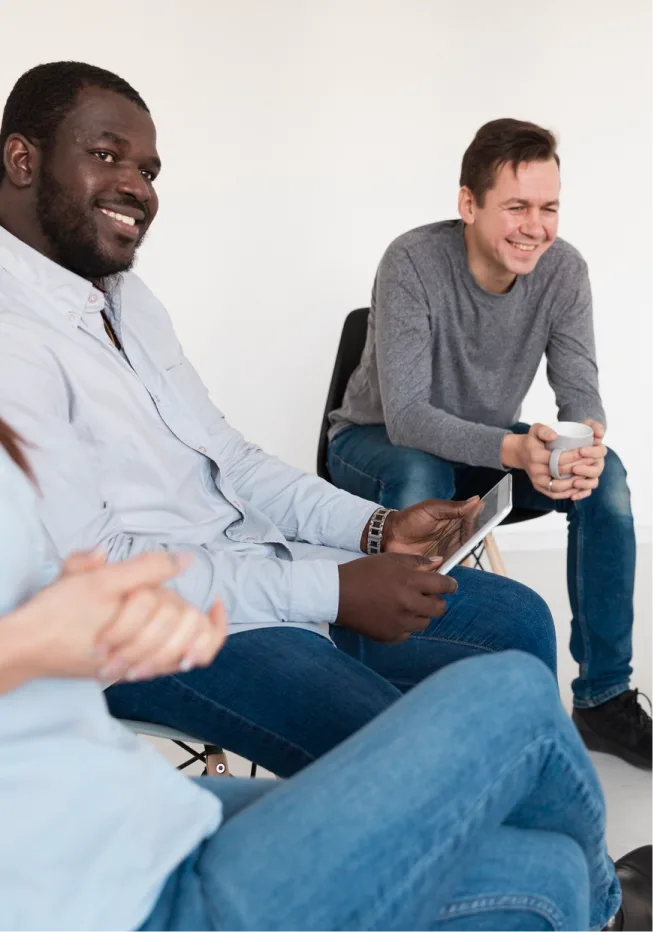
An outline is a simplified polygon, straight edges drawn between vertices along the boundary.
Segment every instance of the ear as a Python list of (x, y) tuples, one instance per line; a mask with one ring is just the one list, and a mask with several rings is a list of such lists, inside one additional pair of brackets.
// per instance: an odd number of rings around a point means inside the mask
[(473, 224), (477, 205), (474, 195), (468, 187), (464, 186), (460, 188), (458, 199), (458, 208), (461, 219), (467, 224)]
[(26, 137), (17, 133), (13, 133), (7, 139), (4, 147), (3, 158), (6, 175), (14, 186), (21, 188), (27, 188), (33, 184), (40, 166), (41, 154), (39, 147), (30, 142)]

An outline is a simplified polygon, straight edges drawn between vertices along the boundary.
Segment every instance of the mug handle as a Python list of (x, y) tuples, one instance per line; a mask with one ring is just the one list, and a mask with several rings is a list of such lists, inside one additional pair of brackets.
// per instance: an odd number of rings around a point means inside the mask
[(565, 480), (571, 478), (573, 474), (560, 474), (559, 469), (559, 464), (560, 458), (564, 451), (555, 448), (550, 454), (549, 465), (549, 472), (553, 479), (560, 480)]

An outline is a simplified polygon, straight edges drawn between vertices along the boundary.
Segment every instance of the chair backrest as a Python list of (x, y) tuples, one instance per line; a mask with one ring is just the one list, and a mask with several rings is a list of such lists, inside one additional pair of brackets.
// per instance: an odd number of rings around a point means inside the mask
[(317, 475), (330, 482), (327, 464), (329, 414), (341, 406), (346, 388), (350, 378), (360, 361), (367, 335), (369, 308), (360, 308), (350, 312), (346, 318), (343, 326), (323, 415), (318, 445), (317, 464)]

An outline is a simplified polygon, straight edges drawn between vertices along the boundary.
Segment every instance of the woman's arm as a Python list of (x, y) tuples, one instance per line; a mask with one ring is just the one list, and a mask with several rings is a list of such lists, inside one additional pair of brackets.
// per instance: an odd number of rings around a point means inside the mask
[(25, 682), (41, 675), (38, 660), (40, 649), (38, 642), (38, 634), (39, 626), (34, 624), (34, 610), (31, 601), (24, 606), (1, 617), (0, 618), (0, 695), (20, 686)]
[(132, 680), (154, 677), (209, 664), (224, 641), (227, 621), (222, 606), (218, 602), (205, 614), (187, 603), (176, 593), (162, 585), (189, 565), (186, 558), (157, 553), (144, 555), (116, 564), (97, 565), (97, 556), (86, 557), (86, 568), (75, 569), (75, 559), (70, 561), (59, 579), (39, 591), (20, 607), (0, 617), (0, 694), (16, 688), (30, 679), (44, 677), (84, 677), (112, 681), (126, 677)]

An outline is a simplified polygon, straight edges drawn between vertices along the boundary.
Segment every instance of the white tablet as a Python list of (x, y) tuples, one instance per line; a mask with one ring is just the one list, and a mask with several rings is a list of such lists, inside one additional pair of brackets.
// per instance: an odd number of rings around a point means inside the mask
[(445, 575), (473, 551), (492, 530), (502, 522), (512, 509), (512, 476), (508, 473), (482, 499), (483, 507), (474, 521), (467, 524), (462, 520), (458, 520), (447, 534), (431, 546), (425, 553), (426, 557), (444, 556), (444, 562), (438, 572)]

